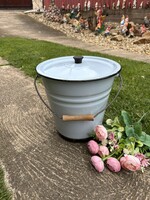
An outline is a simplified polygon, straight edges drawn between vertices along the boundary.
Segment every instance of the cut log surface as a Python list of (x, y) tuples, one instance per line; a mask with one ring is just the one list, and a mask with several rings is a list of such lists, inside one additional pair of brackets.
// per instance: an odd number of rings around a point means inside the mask
[[(52, 115), (42, 103), (37, 95), (33, 85), (34, 79), (27, 77), (20, 71), (8, 65), (4, 61), (0, 61), (5, 64), (0, 67), (0, 113), (0, 129), (1, 137), (0, 141), (1, 163), (7, 175), (7, 182), (11, 189), (15, 200), (98, 200), (102, 199), (107, 200), (146, 200), (150, 199), (150, 172), (149, 167), (143, 175), (141, 172), (129, 172), (122, 170), (118, 173), (112, 173), (106, 167), (103, 173), (97, 173), (90, 163), (90, 155), (87, 150), (87, 143), (79, 141), (77, 142), (69, 141), (61, 137), (57, 132)], [(39, 84), (40, 91), (45, 100), (47, 100), (43, 86)]]

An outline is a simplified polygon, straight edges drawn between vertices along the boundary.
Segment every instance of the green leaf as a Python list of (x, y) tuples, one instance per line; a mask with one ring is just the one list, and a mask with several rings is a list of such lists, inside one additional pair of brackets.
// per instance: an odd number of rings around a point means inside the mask
[(122, 133), (120, 132), (118, 132), (117, 135), (118, 135), (118, 139), (120, 139), (122, 137)]
[(136, 147), (134, 150), (134, 154), (139, 153), (139, 147)]
[(123, 132), (124, 131), (124, 127), (121, 127), (121, 125), (118, 129), (119, 132)]
[(142, 132), (141, 136), (138, 137), (138, 141), (139, 140), (144, 144), (149, 147), (150, 147), (150, 135), (149, 135), (144, 132)]
[(144, 155), (148, 158), (150, 158), (150, 152), (148, 152)]
[(134, 130), (135, 134), (137, 134), (139, 136), (143, 135), (142, 134), (142, 124), (140, 122), (136, 122), (134, 125)]
[(138, 140), (137, 142), (136, 140), (136, 145), (139, 147), (143, 147), (143, 142), (142, 142)]
[(128, 149), (124, 148), (123, 150), (124, 154), (129, 154), (130, 153)]
[(134, 137), (135, 136), (134, 129), (133, 127), (126, 126), (125, 128), (125, 132), (128, 138), (129, 137)]
[(116, 126), (114, 127), (120, 127), (120, 123), (118, 117), (115, 117), (114, 121), (112, 125), (114, 126), (112, 127)]
[(118, 131), (118, 128), (114, 127), (112, 128), (112, 132)]
[(126, 111), (122, 110), (124, 111), (121, 111), (121, 115), (123, 119), (125, 125), (128, 126), (132, 125), (132, 123), (131, 119), (129, 115)]
[(111, 119), (107, 119), (106, 122), (107, 125), (112, 126), (113, 122), (113, 120)]
[(129, 141), (134, 142), (136, 141), (136, 138), (134, 137), (129, 137)]

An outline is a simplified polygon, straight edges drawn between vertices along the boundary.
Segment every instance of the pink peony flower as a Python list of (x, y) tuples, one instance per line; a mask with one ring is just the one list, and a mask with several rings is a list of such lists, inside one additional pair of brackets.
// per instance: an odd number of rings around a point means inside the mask
[(96, 129), (94, 130), (96, 134), (96, 138), (100, 141), (102, 141), (106, 139), (108, 135), (106, 128), (102, 125), (98, 125), (94, 128)]
[(91, 157), (91, 160), (92, 164), (94, 167), (98, 172), (102, 172), (104, 169), (104, 163), (100, 157), (95, 155)]
[(105, 146), (99, 146), (99, 150), (98, 153), (100, 156), (101, 157), (108, 156), (109, 155), (109, 151), (107, 147)]
[(134, 156), (137, 157), (139, 159), (142, 167), (148, 167), (150, 164), (150, 159), (146, 158), (146, 156), (145, 155), (141, 153), (138, 153)]
[(134, 171), (142, 169), (141, 168), (140, 160), (136, 157), (132, 155), (126, 155), (120, 159), (120, 163), (122, 167), (123, 168), (127, 170)]
[(87, 144), (88, 149), (91, 154), (97, 154), (99, 150), (99, 146), (98, 143), (93, 140), (90, 140)]
[(111, 157), (107, 159), (106, 164), (109, 169), (113, 172), (118, 172), (122, 169), (121, 168), (120, 162), (115, 158)]

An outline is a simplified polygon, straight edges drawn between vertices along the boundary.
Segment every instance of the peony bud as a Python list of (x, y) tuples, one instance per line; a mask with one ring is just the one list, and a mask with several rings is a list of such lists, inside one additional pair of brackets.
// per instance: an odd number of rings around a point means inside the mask
[(108, 136), (108, 139), (113, 141), (115, 138), (115, 134), (112, 132), (110, 132)]
[(120, 163), (122, 167), (123, 168), (127, 170), (134, 171), (142, 169), (141, 168), (140, 160), (136, 157), (132, 155), (126, 155), (120, 159)]
[(100, 156), (101, 157), (108, 156), (109, 155), (109, 151), (107, 147), (105, 146), (99, 146), (99, 150), (98, 153)]
[(100, 141), (102, 141), (107, 138), (108, 134), (106, 128), (102, 125), (97, 125), (95, 128), (96, 138)]
[(115, 158), (111, 157), (107, 159), (106, 164), (109, 169), (113, 172), (118, 172), (122, 169), (121, 168), (120, 162)]
[(91, 159), (92, 164), (94, 167), (98, 172), (102, 172), (104, 169), (104, 163), (100, 157), (95, 155), (96, 156), (92, 156)]
[(99, 146), (98, 143), (93, 140), (90, 140), (87, 145), (88, 149), (91, 154), (97, 154), (99, 150)]

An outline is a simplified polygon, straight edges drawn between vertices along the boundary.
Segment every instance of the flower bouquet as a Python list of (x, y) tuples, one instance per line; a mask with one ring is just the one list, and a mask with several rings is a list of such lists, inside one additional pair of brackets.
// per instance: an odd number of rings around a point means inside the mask
[(144, 173), (144, 169), (150, 165), (150, 135), (146, 134), (142, 129), (141, 119), (137, 122), (133, 124), (129, 115), (126, 111), (122, 111), (120, 117), (115, 117), (114, 120), (110, 119), (106, 120), (106, 126), (101, 125), (97, 125), (95, 128), (94, 133), (91, 134), (92, 139), (87, 143), (88, 151), (92, 154), (91, 161), (92, 164), (98, 172), (103, 172), (105, 164), (111, 172), (119, 172), (122, 168), (126, 170), (133, 171), (142, 170)]

